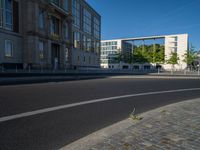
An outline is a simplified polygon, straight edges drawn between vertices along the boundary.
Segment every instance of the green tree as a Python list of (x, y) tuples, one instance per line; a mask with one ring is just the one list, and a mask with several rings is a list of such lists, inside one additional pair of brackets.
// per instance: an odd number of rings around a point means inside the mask
[(154, 58), (155, 56), (154, 61), (154, 63), (164, 63), (165, 61), (165, 49), (164, 45), (156, 44), (155, 47)]
[(198, 59), (198, 57), (194, 47), (192, 45), (191, 48), (186, 52), (188, 53), (184, 54), (184, 62), (187, 63), (188, 66), (191, 70), (193, 62)]
[(120, 52), (119, 51), (116, 55), (115, 60), (117, 63), (121, 63), (119, 62), (123, 61), (123, 54)]
[(173, 52), (170, 54), (170, 58), (167, 60), (167, 64), (171, 64), (172, 66), (172, 72), (174, 69), (174, 65), (178, 64), (179, 58), (177, 52)]
[(133, 52), (132, 55), (132, 63), (142, 63), (147, 62), (146, 58), (144, 56), (144, 50), (142, 49), (145, 49), (141, 46), (137, 46), (139, 47), (135, 47)]

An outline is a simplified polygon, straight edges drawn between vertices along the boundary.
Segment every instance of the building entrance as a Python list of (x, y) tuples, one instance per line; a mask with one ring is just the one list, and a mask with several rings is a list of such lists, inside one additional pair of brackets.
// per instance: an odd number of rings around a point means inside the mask
[(51, 56), (52, 60), (51, 59), (52, 63), (52, 67), (54, 70), (58, 70), (60, 66), (60, 46), (57, 44), (53, 44), (51, 45), (52, 57)]

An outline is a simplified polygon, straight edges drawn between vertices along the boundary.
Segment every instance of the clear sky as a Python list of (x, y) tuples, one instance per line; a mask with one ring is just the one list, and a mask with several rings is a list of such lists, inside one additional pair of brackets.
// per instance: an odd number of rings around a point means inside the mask
[(102, 39), (108, 39), (125, 38), (143, 36), (158, 35), (171, 34), (188, 33), (190, 42), (196, 49), (200, 50), (200, 0), (87, 0), (90, 5), (102, 16)]

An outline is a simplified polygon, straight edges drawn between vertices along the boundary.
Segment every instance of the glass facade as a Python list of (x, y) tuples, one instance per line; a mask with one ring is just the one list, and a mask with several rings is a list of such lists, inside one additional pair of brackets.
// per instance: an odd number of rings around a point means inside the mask
[[(75, 28), (73, 28), (74, 30), (74, 46), (75, 48), (79, 48), (85, 51), (94, 53), (98, 54), (100, 51), (100, 46), (101, 30), (101, 26), (100, 17), (99, 19), (97, 15), (96, 17), (96, 12), (94, 12), (88, 7), (86, 7), (85, 2), (84, 2), (77, 0), (73, 0), (72, 3), (72, 11), (74, 19), (74, 20), (73, 24)], [(80, 46), (77, 46), (77, 32), (79, 32), (80, 39), (78, 38), (80, 41)], [(82, 14), (82, 16), (79, 15)]]
[(152, 39), (136, 40), (132, 41), (133, 47), (132, 51), (133, 55), (133, 62), (136, 63), (163, 63), (165, 59), (165, 51), (164, 38), (159, 38), (161, 39)]
[(165, 47), (164, 43), (165, 39), (163, 38), (159, 38), (157, 39), (139, 39), (128, 41), (121, 41), (122, 43), (119, 49), (117, 47), (117, 43), (116, 41), (112, 41), (102, 42), (101, 53), (101, 62), (102, 64), (106, 64), (110, 63), (113, 64), (121, 62), (128, 63), (128, 64), (135, 63), (162, 63), (160, 64), (164, 63), (165, 59)]

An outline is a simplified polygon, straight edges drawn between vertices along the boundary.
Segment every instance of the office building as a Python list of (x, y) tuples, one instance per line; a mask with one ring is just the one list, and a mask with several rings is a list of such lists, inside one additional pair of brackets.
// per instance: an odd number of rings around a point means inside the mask
[(187, 65), (184, 61), (184, 56), (188, 50), (188, 34), (178, 34), (176, 35), (151, 36), (147, 37), (128, 38), (113, 40), (105, 40), (101, 42), (101, 67), (103, 68), (120, 69), (143, 70), (155, 69), (160, 68), (167, 70), (173, 69), (171, 64), (167, 63), (173, 53), (177, 53), (177, 64), (174, 65), (173, 68), (177, 70), (181, 70), (186, 69)]
[(118, 40), (106, 40), (101, 42), (101, 67), (104, 68), (116, 69), (123, 68), (129, 68), (129, 65), (127, 61), (126, 60), (122, 61), (119, 59), (123, 56), (129, 56), (131, 54), (132, 50), (132, 46), (131, 44), (120, 39)]
[(74, 21), (72, 31), (73, 29), (73, 39), (72, 60), (72, 66), (80, 68), (99, 68), (100, 66), (100, 49), (101, 29), (101, 16), (91, 7), (83, 0), (73, 0), (72, 7), (72, 13), (74, 17)]

